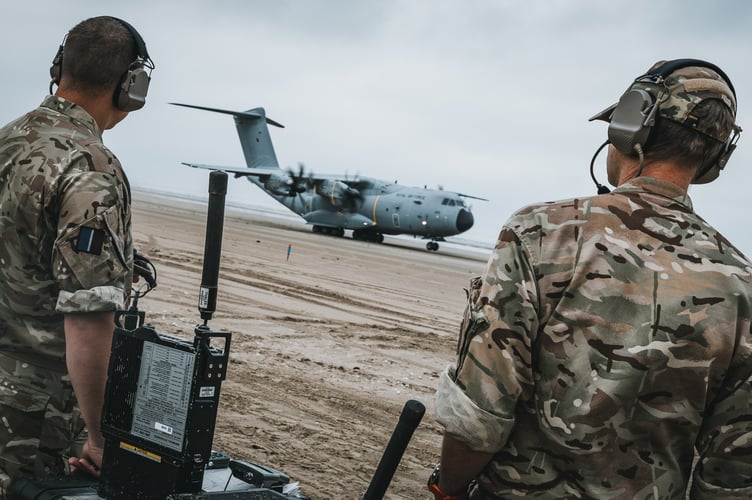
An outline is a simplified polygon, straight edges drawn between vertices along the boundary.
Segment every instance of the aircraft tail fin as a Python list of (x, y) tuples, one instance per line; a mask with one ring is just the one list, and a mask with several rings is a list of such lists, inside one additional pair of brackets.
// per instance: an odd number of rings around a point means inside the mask
[(248, 168), (279, 168), (279, 166), (268, 129), (267, 124), (282, 128), (285, 126), (265, 116), (265, 109), (261, 107), (245, 111), (233, 111), (187, 104), (175, 103), (169, 103), (174, 105), (233, 115), (246, 162)]

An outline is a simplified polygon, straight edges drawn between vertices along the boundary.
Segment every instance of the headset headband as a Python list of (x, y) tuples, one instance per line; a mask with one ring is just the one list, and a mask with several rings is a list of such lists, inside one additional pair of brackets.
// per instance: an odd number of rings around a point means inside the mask
[(107, 16), (118, 22), (126, 28), (131, 34), (136, 44), (137, 48), (137, 56), (144, 61), (149, 68), (153, 70), (154, 65), (149, 56), (146, 46), (145, 42), (139, 33), (132, 25), (125, 21), (119, 18), (111, 16)]
[(716, 65), (703, 60), (687, 58), (683, 58), (666, 62), (643, 76), (650, 76), (654, 75), (662, 77), (664, 79), (676, 71), (683, 68), (695, 66), (708, 68), (714, 71), (720, 76), (721, 76), (731, 91), (736, 100), (736, 93), (733, 85), (729, 77)]

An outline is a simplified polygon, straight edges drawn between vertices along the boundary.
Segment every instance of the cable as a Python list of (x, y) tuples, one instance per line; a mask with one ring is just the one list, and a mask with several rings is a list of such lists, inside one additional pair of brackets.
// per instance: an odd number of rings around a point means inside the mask
[(639, 160), (639, 164), (638, 171), (635, 177), (639, 177), (642, 173), (643, 166), (644, 160), (644, 156), (642, 146), (638, 143), (636, 143), (633, 147), (634, 151), (638, 154)]
[(596, 151), (591, 161), (590, 166), (590, 173), (591, 177), (597, 188), (597, 194), (606, 194), (610, 192), (609, 188), (599, 183), (596, 178), (594, 174), (594, 164), (597, 157), (604, 147), (610, 144), (610, 140), (606, 140)]

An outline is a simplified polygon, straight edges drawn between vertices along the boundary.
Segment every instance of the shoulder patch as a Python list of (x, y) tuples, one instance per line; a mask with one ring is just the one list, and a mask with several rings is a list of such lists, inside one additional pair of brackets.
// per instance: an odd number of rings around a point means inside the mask
[(82, 252), (100, 255), (102, 250), (104, 239), (104, 232), (103, 230), (85, 226), (81, 226), (75, 248), (77, 252)]

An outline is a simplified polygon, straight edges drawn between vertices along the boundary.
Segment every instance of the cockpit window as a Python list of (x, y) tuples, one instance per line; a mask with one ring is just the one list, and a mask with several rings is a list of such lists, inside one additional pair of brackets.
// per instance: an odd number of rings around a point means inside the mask
[(442, 205), (451, 206), (456, 206), (465, 207), (467, 206), (464, 200), (460, 198), (456, 199), (454, 199), (444, 198), (442, 201)]

